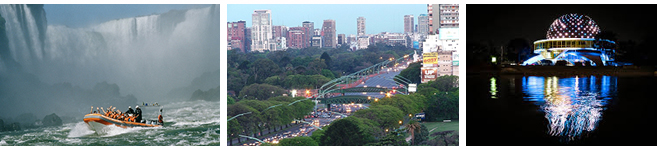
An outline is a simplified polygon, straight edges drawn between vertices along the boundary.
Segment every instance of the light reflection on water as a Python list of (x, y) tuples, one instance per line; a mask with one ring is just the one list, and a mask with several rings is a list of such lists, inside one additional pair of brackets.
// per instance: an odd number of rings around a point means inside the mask
[(551, 136), (556, 136), (568, 141), (579, 139), (587, 133), (595, 130), (599, 122), (602, 118), (602, 114), (608, 102), (616, 93), (616, 77), (606, 76), (601, 76), (568, 77), (564, 78), (554, 77), (527, 76), (522, 78), (523, 93), (525, 93), (524, 100), (531, 101), (540, 106), (541, 111), (545, 112), (545, 118), (549, 121), (548, 131)]

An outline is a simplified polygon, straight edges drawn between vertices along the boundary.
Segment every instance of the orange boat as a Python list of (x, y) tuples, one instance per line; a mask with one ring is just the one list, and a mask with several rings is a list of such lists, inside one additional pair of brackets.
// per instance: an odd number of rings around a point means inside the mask
[(148, 122), (152, 122), (151, 124), (147, 123), (143, 123), (131, 122), (123, 121), (105, 116), (101, 114), (91, 113), (93, 114), (88, 114), (84, 116), (84, 122), (88, 124), (90, 128), (98, 132), (98, 131), (102, 131), (104, 127), (114, 125), (122, 128), (143, 127), (162, 127), (162, 125), (157, 123), (156, 121), (146, 121)]

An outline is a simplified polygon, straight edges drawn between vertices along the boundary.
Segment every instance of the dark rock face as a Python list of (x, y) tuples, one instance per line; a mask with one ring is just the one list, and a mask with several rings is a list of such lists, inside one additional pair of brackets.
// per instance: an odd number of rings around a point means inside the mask
[(4, 131), (16, 131), (21, 130), (20, 123), (16, 122), (14, 123), (5, 125), (4, 127)]
[(60, 126), (62, 125), (62, 121), (61, 118), (54, 113), (49, 115), (48, 115), (43, 118), (42, 122), (43, 126)]

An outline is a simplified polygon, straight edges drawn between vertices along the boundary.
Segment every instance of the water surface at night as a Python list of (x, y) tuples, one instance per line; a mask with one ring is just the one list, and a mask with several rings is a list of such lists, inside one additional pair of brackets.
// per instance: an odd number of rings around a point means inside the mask
[(654, 94), (657, 90), (654, 86), (657, 81), (656, 77), (581, 76), (480, 76), (467, 76), (467, 104), (468, 134), (467, 145), (656, 145), (653, 138), (644, 138), (655, 133), (653, 121), (656, 119)]

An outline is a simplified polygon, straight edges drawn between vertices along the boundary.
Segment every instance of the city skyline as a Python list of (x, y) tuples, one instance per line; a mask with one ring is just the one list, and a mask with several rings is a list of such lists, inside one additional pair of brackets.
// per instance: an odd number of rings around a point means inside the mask
[[(366, 26), (366, 34), (375, 34), (383, 32), (403, 33), (404, 24), (404, 15), (409, 15), (418, 16), (421, 14), (427, 14), (426, 4), (402, 4), (404, 5), (382, 4), (371, 5), (365, 4), (332, 4), (328, 5), (306, 4), (300, 4), (284, 5), (280, 4), (258, 5), (252, 5), (230, 4), (227, 8), (227, 18), (228, 22), (234, 22), (242, 20), (246, 22), (246, 27), (251, 27), (251, 15), (254, 10), (266, 9), (271, 10), (273, 24), (278, 26), (283, 25), (289, 27), (294, 27), (301, 26), (303, 21), (310, 21), (315, 23), (315, 28), (325, 20), (335, 20), (336, 28), (336, 34), (357, 35), (357, 17), (364, 17), (367, 21)], [(393, 9), (396, 11), (380, 11), (383, 10), (392, 10)], [(337, 12), (331, 10), (341, 10)], [(307, 13), (298, 13), (300, 12), (309, 12)]]

